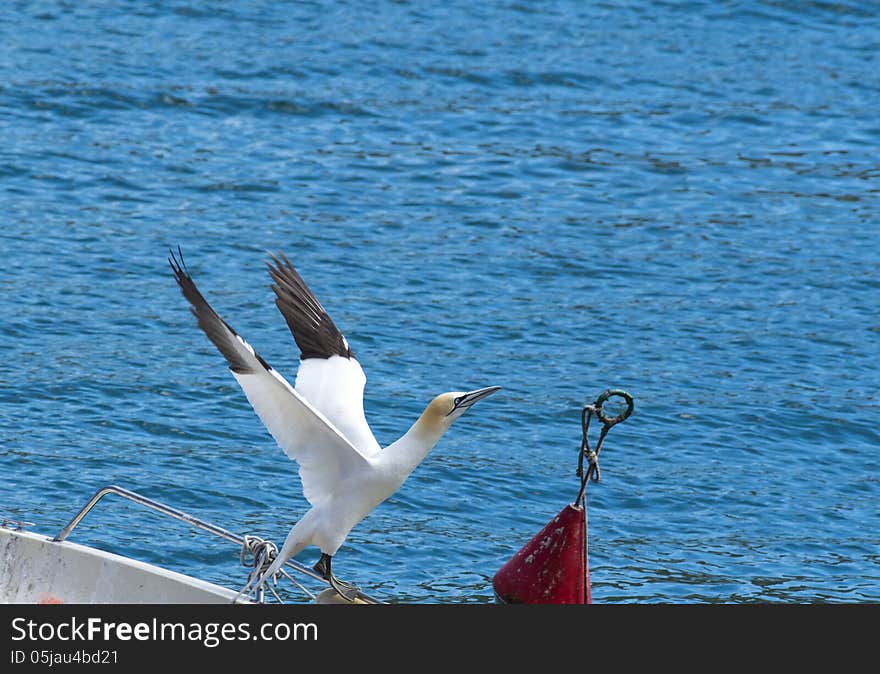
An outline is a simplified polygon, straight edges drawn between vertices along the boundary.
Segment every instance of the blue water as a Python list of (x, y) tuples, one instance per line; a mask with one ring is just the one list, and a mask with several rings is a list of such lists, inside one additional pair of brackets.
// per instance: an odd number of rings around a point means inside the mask
[[(505, 388), (459, 421), (402, 489), (352, 532), (333, 568), (376, 596), (415, 602), (491, 602), (493, 573), (576, 494), (581, 406), (609, 386), (625, 388), (635, 396), (636, 413), (610, 433), (602, 454), (602, 482), (588, 486), (593, 594), (595, 602), (875, 602), (880, 600), (880, 150), (880, 15), (870, 2), (420, 2), (46, 2), (0, 4), (0, 475), (0, 514), (34, 522), (38, 531), (55, 534), (98, 486), (115, 482), (229, 528), (281, 541), (306, 508), (295, 469), (263, 429), (220, 357), (197, 328), (165, 262), (168, 246), (181, 246), (197, 283), (216, 308), (276, 368), (293, 379), (298, 354), (268, 288), (265, 251), (285, 251), (347, 336), (368, 375), (365, 409), (380, 443), (396, 440), (436, 392), (500, 384)], [(244, 581), (235, 548), (110, 496), (73, 534), (74, 539), (235, 587)]]

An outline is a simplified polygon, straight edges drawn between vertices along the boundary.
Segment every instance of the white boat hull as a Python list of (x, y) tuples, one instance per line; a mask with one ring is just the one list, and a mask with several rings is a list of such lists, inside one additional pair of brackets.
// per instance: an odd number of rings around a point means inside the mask
[(122, 556), (67, 541), (54, 542), (51, 538), (31, 532), (0, 528), (0, 603), (25, 604), (117, 604), (121, 603), (176, 604), (232, 603), (238, 592), (211, 583)]

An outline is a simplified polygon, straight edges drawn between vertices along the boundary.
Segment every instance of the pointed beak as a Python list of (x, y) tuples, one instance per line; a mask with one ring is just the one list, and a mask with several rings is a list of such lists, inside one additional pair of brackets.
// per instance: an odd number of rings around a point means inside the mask
[(468, 392), (456, 399), (453, 410), (449, 414), (457, 410), (462, 410), (470, 407), (478, 401), (485, 398), (501, 389), (501, 386), (492, 386), (483, 388)]

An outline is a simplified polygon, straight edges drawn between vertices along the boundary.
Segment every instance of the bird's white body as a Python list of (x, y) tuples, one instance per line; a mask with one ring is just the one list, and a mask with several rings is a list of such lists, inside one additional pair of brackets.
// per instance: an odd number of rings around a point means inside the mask
[(469, 392), (449, 392), (435, 397), (419, 418), (399, 440), (381, 449), (365, 419), (363, 399), (366, 377), (346, 341), (287, 260), (270, 268), (279, 307), (303, 352), (294, 387), (262, 359), (206, 302), (181, 263), (171, 260), (179, 284), (203, 330), (227, 360), (234, 375), (264, 425), (287, 455), (298, 463), (303, 492), (312, 507), (292, 528), (281, 550), (261, 581), (274, 575), (288, 559), (312, 544), (332, 558), (354, 526), (399, 488), (451, 426), (473, 403), (498, 390), (498, 386)]
[[(303, 492), (312, 507), (293, 527), (278, 556), (275, 570), (310, 544), (333, 556), (354, 526), (399, 488), (435, 445), (453, 422), (444, 415), (445, 408), (452, 409), (453, 393), (438, 397), (433, 411), (431, 405), (401, 439), (381, 449), (366, 420), (363, 409), (363, 392), (366, 380), (357, 359), (334, 356), (327, 359), (311, 359), (301, 362), (294, 390), (274, 371), (255, 374), (234, 374), (260, 418), (285, 452), (299, 463)], [(325, 418), (327, 424), (294, 423), (295, 418), (308, 415)]]

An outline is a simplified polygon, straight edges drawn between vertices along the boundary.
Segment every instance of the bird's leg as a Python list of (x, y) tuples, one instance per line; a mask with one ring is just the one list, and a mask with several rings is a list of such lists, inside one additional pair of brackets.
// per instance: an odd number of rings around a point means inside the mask
[(318, 562), (314, 565), (313, 569), (323, 577), (337, 593), (349, 602), (353, 602), (357, 596), (358, 588), (351, 584), (339, 580), (332, 572), (332, 556), (323, 552)]

